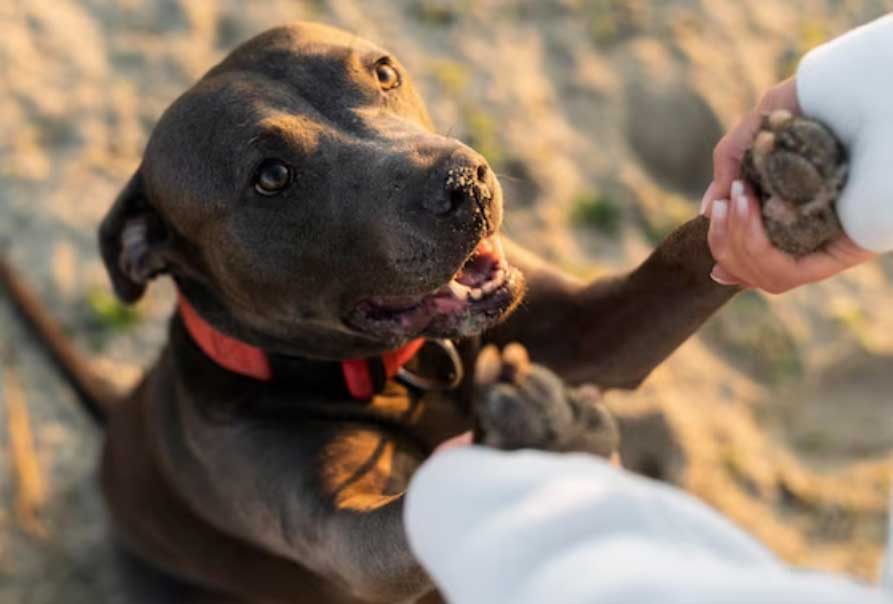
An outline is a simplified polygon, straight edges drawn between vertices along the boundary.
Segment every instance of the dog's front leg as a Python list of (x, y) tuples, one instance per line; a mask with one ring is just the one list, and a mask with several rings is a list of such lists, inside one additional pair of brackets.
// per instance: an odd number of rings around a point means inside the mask
[(339, 578), (353, 596), (369, 603), (412, 604), (433, 589), (431, 582), (410, 551), (403, 524), (404, 495), (386, 496), (372, 494), (363, 497), (367, 509), (340, 510), (330, 517), (330, 536), (327, 540)]
[[(269, 423), (189, 423), (186, 438), (174, 435), (165, 445), (169, 475), (179, 495), (210, 524), (223, 533), (294, 562), (316, 575), (320, 585), (337, 586), (338, 597), (312, 601), (388, 603), (412, 602), (433, 590), (432, 584), (411, 553), (403, 525), (403, 494), (411, 475), (423, 457), (395, 433), (354, 423), (297, 419)], [(234, 580), (233, 588), (240, 588), (245, 580)]]
[(714, 263), (707, 242), (708, 220), (699, 216), (671, 233), (644, 263), (630, 273), (585, 284), (563, 273), (514, 244), (507, 242), (508, 261), (525, 273), (528, 285), (526, 300), (515, 314), (488, 334), (487, 340), (503, 345), (515, 341), (522, 343), (529, 351), (533, 360), (547, 366), (572, 383), (592, 382), (604, 388), (631, 388), (637, 386), (661, 362), (702, 325), (704, 321), (737, 293), (737, 288), (718, 285), (708, 277)]

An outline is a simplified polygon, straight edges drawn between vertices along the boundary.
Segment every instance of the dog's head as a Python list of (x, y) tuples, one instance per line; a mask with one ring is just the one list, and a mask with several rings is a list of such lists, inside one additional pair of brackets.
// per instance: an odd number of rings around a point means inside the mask
[(418, 336), (457, 337), (473, 335), (495, 324), (520, 301), (523, 277), (505, 262), (497, 234), (503, 216), (499, 181), (483, 157), (460, 142), (434, 133), (427, 112), (406, 71), (395, 58), (371, 43), (336, 29), (312, 24), (299, 24), (270, 30), (236, 49), (165, 112), (151, 137), (141, 167), (116, 202), (100, 228), (101, 249), (118, 295), (128, 303), (140, 297), (148, 281), (157, 274), (169, 272), (200, 312), (219, 329), (276, 351), (330, 358), (374, 354)]

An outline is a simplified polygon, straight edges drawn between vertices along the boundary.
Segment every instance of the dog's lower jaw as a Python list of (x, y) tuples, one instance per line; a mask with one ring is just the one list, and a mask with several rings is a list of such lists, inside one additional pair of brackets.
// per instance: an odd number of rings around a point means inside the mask
[(362, 333), (385, 339), (393, 343), (417, 337), (461, 338), (474, 336), (493, 326), (508, 315), (519, 303), (524, 291), (524, 279), (520, 271), (508, 263), (498, 232), (490, 231), (480, 239), (446, 283), (428, 292), (411, 295), (395, 295), (375, 296), (364, 299), (355, 306), (345, 321), (351, 327)]
[(414, 306), (406, 309), (394, 311), (380, 308), (370, 303), (360, 303), (345, 321), (351, 328), (363, 334), (379, 339), (392, 348), (417, 337), (456, 339), (476, 336), (493, 327), (510, 315), (521, 302), (525, 287), (524, 275), (517, 269), (507, 266), (499, 284), (477, 300), (467, 297), (464, 301), (451, 294), (433, 294), (420, 298)]

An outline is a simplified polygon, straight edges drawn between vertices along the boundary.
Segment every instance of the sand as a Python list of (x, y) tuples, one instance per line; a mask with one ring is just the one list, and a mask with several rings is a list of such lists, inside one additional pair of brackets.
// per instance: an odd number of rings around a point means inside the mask
[[(151, 127), (168, 104), (234, 45), (267, 27), (302, 18), (339, 25), (391, 48), (413, 72), (439, 128), (478, 147), (502, 176), (507, 195), (507, 233), (575, 274), (590, 276), (632, 268), (671, 227), (693, 215), (709, 179), (711, 146), (767, 86), (790, 73), (798, 56), (813, 44), (892, 9), (891, 1), (769, 0), (759, 2), (572, 0), (383, 0), (315, 2), (208, 0), (8, 0), (0, 5), (0, 239), (7, 240), (11, 257), (102, 371), (123, 386), (133, 382), (158, 351), (173, 298), (169, 284), (157, 283), (132, 315), (113, 305), (95, 247), (95, 226), (137, 165)], [(624, 419), (628, 466), (678, 484), (723, 511), (790, 562), (874, 579), (883, 542), (885, 498), (891, 487), (893, 368), (893, 258), (885, 258), (827, 282), (776, 297), (743, 295), (682, 348), (635, 393), (609, 393), (609, 404)], [(92, 428), (69, 391), (17, 324), (5, 302), (0, 302), (0, 346), (24, 388), (37, 467), (45, 479), (33, 519), (16, 511), (22, 484), (12, 455), (0, 454), (0, 603), (118, 601), (124, 598), (94, 478), (101, 433)], [(0, 414), (0, 446), (9, 452), (15, 432), (6, 412)]]

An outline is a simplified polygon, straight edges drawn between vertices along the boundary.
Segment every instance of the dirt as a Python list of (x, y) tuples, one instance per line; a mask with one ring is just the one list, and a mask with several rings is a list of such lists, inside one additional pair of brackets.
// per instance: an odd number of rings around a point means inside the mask
[[(768, 0), (761, 2), (570, 0), (379, 0), (322, 2), (207, 0), (11, 0), (0, 4), (0, 232), (13, 260), (104, 374), (125, 386), (158, 352), (173, 299), (169, 284), (156, 284), (134, 313), (114, 305), (95, 249), (95, 226), (136, 167), (149, 132), (165, 106), (234, 45), (267, 27), (298, 19), (316, 19), (344, 27), (391, 48), (413, 72), (440, 129), (469, 142), (490, 158), (507, 191), (507, 233), (571, 272), (588, 277), (632, 267), (674, 225), (693, 215), (709, 179), (711, 146), (769, 85), (792, 72), (797, 57), (814, 44), (892, 9), (889, 0)], [(624, 422), (630, 467), (678, 484), (718, 508), (792, 563), (875, 579), (883, 543), (886, 499), (891, 487), (893, 360), (893, 258), (887, 257), (829, 281), (773, 298), (751, 293), (736, 300), (633, 393), (610, 393), (607, 401)], [(30, 530), (16, 512), (20, 482), (10, 455), (0, 455), (0, 603), (126, 601), (94, 476), (101, 438), (4, 304), (0, 301), (0, 346), (23, 385), (37, 466), (44, 478), (44, 501), (35, 512), (47, 535)], [(0, 413), (0, 448), (10, 451), (12, 429), (5, 413)]]

